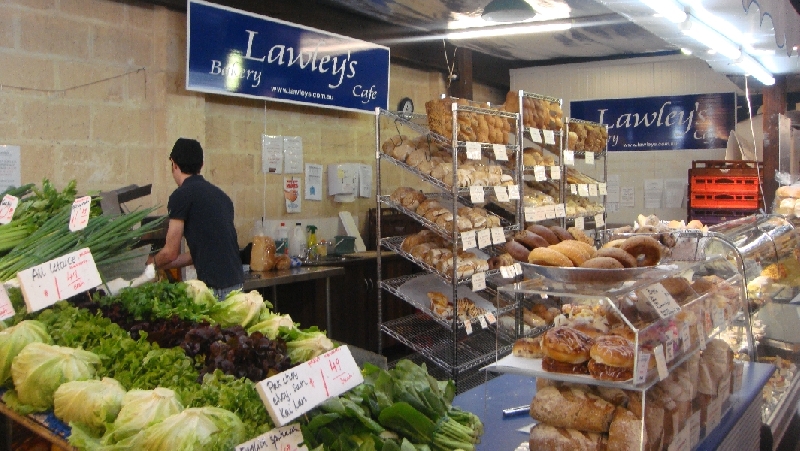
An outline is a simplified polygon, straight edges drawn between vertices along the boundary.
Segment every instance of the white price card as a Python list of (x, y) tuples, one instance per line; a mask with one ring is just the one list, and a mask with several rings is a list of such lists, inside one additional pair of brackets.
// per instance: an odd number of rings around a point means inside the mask
[(567, 216), (567, 208), (563, 205), (565, 204), (556, 204), (556, 218), (566, 218)]
[(474, 231), (467, 231), (465, 232), (461, 232), (460, 237), (461, 235), (462, 246), (463, 250), (467, 251), (466, 250), (477, 247), (477, 243), (475, 233)]
[(574, 151), (568, 150), (563, 151), (564, 163), (565, 165), (574, 166), (575, 164), (574, 155)]
[(88, 225), (91, 203), (91, 196), (84, 196), (75, 200), (72, 205), (71, 214), (69, 222), (69, 231), (75, 231), (83, 229)]
[(579, 217), (575, 218), (575, 227), (580, 230), (584, 230), (585, 228), (585, 219), (582, 217)]
[(605, 224), (604, 220), (604, 216), (601, 212), (600, 214), (596, 214), (594, 218), (595, 220), (596, 227), (603, 227)]
[(525, 221), (528, 222), (533, 222), (536, 209), (535, 207), (525, 207), (524, 210)]
[(663, 345), (659, 344), (653, 350), (656, 361), (656, 366), (659, 377), (659, 380), (665, 380), (669, 375), (667, 368)]
[(589, 196), (594, 197), (598, 196), (598, 188), (596, 184), (589, 184), (588, 186), (588, 190)]
[(466, 142), (466, 148), (467, 158), (473, 160), (480, 160), (482, 155), (481, 154), (481, 143), (475, 142)]
[(665, 339), (664, 348), (666, 360), (667, 362), (671, 362), (675, 358), (674, 351), (674, 339), (671, 333), (668, 332)]
[(534, 208), (533, 221), (536, 222), (542, 221), (546, 219), (546, 209), (542, 207), (538, 207)]
[(482, 315), (483, 316), (479, 316), (478, 319), (482, 329), (484, 329), (488, 328), (488, 322), (487, 322), (485, 317)]
[(544, 138), (544, 143), (550, 145), (554, 145), (556, 144), (555, 139), (555, 135), (553, 130), (542, 130), (542, 131)]
[(585, 151), (585, 163), (588, 165), (594, 165), (595, 163), (595, 157), (594, 152), (589, 151)]
[(691, 428), (688, 423), (682, 430), (673, 437), (673, 440), (668, 449), (668, 451), (691, 451), (692, 448), (691, 443)]
[(286, 425), (294, 419), (332, 397), (338, 396), (362, 383), (363, 377), (348, 347), (343, 345), (293, 368), (256, 383), (256, 389), (273, 421), (278, 426)]
[(496, 322), (496, 318), (494, 314), (490, 312), (485, 313), (485, 317), (489, 324), (495, 324)]
[(5, 288), (1, 283), (0, 286), (0, 320), (2, 320), (13, 317), (16, 313)]
[(523, 273), (523, 271), (520, 263), (515, 263), (513, 266), (515, 270), (515, 274), (518, 275), (522, 275)]
[(83, 248), (34, 267), (22, 271), (17, 274), (29, 314), (30, 313), (49, 307), (57, 302), (96, 287), (102, 283), (93, 258), (89, 248)]
[(646, 380), (649, 368), (649, 363), (651, 356), (648, 352), (640, 352), (638, 355), (637, 365), (634, 384), (639, 384), (644, 383)]
[(504, 203), (509, 202), (509, 198), (508, 191), (506, 186), (495, 186), (494, 189), (495, 195), (498, 202)]
[(582, 196), (583, 197), (588, 197), (589, 195), (589, 185), (587, 184), (579, 184), (578, 187), (578, 195)]
[(570, 184), (570, 190), (571, 194), (577, 195), (578, 193), (578, 186), (575, 184)]
[(507, 187), (508, 189), (508, 195), (509, 199), (514, 200), (519, 200), (520, 196), (519, 185), (511, 185)]
[(506, 145), (500, 144), (493, 144), (493, 150), (495, 157), (496, 161), (508, 161), (508, 158)]
[(537, 165), (535, 166), (534, 167), (534, 175), (535, 181), (544, 181), (547, 179), (545, 166)]
[(550, 166), (551, 179), (556, 180), (560, 180), (561, 178), (561, 167), (559, 166)]
[(467, 335), (471, 335), (473, 332), (472, 325), (470, 320), (466, 320), (468, 321), (464, 321), (464, 323), (465, 331)]
[(481, 186), (470, 186), (470, 198), (473, 203), (484, 203), (484, 188)]
[(508, 279), (513, 278), (516, 276), (513, 266), (501, 266), (500, 269), (501, 276)]
[(691, 345), (690, 325), (686, 322), (682, 322), (680, 330), (680, 336), (682, 347), (682, 351), (685, 353), (689, 352)]
[(529, 127), (529, 132), (531, 139), (532, 142), (537, 143), (542, 143), (542, 137), (541, 132), (539, 129), (531, 127), (530, 129)]
[(297, 423), (273, 429), (249, 441), (236, 446), (235, 451), (308, 451), (307, 447), (302, 445), (303, 437), (300, 426)]
[(503, 244), (506, 242), (505, 235), (504, 231), (502, 227), (492, 227), (491, 230), (491, 235), (492, 243), (496, 245)]
[(17, 208), (19, 199), (12, 195), (6, 194), (0, 202), (0, 224), (6, 224), (10, 223), (13, 217), (16, 208)]
[(485, 289), (486, 285), (485, 272), (478, 272), (472, 275), (472, 291), (480, 291)]
[(599, 183), (598, 186), (598, 191), (600, 196), (604, 196), (608, 195), (607, 190), (607, 183)]
[(654, 284), (642, 289), (640, 293), (644, 295), (646, 301), (655, 309), (661, 318), (669, 318), (680, 311), (680, 306), (662, 284)]
[(555, 207), (555, 205), (549, 205), (542, 207), (543, 211), (544, 211), (545, 219), (551, 219), (556, 218)]
[(706, 430), (710, 431), (716, 428), (719, 424), (721, 417), (721, 398), (715, 398), (707, 405), (706, 422)]
[(477, 240), (479, 248), (484, 248), (492, 244), (491, 235), (491, 231), (488, 229), (482, 229), (477, 232)]

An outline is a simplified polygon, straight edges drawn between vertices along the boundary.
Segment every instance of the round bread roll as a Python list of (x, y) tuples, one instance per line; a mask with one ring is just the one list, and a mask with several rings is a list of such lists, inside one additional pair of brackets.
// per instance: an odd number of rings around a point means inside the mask
[(563, 227), (557, 226), (552, 226), (548, 228), (562, 241), (573, 240), (574, 240), (573, 236), (565, 229)]
[(635, 236), (629, 238), (622, 243), (619, 248), (635, 257), (639, 266), (656, 266), (661, 259), (661, 243), (648, 236)]
[(623, 337), (618, 335), (603, 335), (596, 338), (590, 350), (590, 356), (595, 362), (614, 367), (632, 368), (634, 363), (634, 351), (630, 341)]
[(573, 263), (567, 256), (555, 250), (544, 247), (532, 249), (528, 255), (527, 260), (529, 263), (544, 266), (567, 267), (574, 267)]
[(785, 197), (800, 198), (800, 185), (790, 185), (786, 186), (779, 187), (776, 191), (776, 196), (781, 197)]
[(558, 326), (547, 331), (542, 337), (542, 349), (545, 356), (559, 362), (574, 364), (584, 363), (589, 360), (592, 341), (586, 334), (571, 328), (563, 326)]
[(511, 255), (515, 260), (523, 262), (528, 262), (528, 257), (530, 250), (520, 243), (513, 240), (509, 240), (505, 245), (505, 252)]
[(594, 242), (594, 240), (585, 234), (584, 231), (576, 227), (569, 227), (568, 231), (574, 238), (576, 240), (592, 245)]
[(691, 220), (686, 226), (687, 230), (688, 229), (702, 230), (704, 226), (702, 222), (698, 220)]
[(591, 257), (581, 246), (580, 247), (574, 239), (569, 241), (565, 241), (549, 247), (549, 248), (557, 251), (565, 255), (572, 261), (573, 265), (577, 267), (581, 265)]
[(525, 229), (530, 231), (540, 236), (546, 240), (550, 245), (558, 244), (562, 240), (557, 237), (555, 233), (548, 228), (544, 226), (537, 224), (532, 224)]
[(581, 266), (582, 268), (603, 269), (623, 269), (624, 267), (620, 262), (615, 259), (611, 257), (601, 257), (603, 256), (590, 259), (584, 262)]
[(624, 268), (634, 268), (637, 266), (637, 262), (635, 258), (631, 255), (624, 251), (618, 248), (609, 247), (611, 248), (602, 248), (598, 250), (596, 255), (599, 257), (610, 257), (615, 259), (622, 264)]

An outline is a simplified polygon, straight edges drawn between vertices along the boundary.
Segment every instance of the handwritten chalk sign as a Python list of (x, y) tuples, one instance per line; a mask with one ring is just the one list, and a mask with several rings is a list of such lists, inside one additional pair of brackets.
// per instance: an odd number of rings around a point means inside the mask
[(48, 307), (59, 301), (96, 287), (102, 283), (93, 258), (89, 248), (84, 248), (17, 273), (28, 312), (31, 313)]
[(299, 416), (307, 412), (331, 397), (337, 396), (355, 387), (363, 382), (363, 377), (347, 346), (341, 346), (298, 366), (257, 383), (256, 389), (273, 421), (276, 425), (283, 426)]
[(91, 196), (85, 196), (77, 199), (73, 202), (69, 224), (69, 231), (75, 231), (83, 229), (87, 226), (89, 219), (91, 203)]
[(308, 448), (302, 445), (303, 437), (299, 424), (292, 424), (286, 426), (274, 429), (249, 441), (239, 445), (234, 449), (237, 451), (308, 451)]
[(19, 199), (15, 196), (6, 194), (0, 202), (0, 224), (6, 224), (10, 223), (13, 217), (15, 210), (18, 205)]
[(642, 292), (647, 302), (654, 308), (661, 318), (668, 318), (679, 312), (681, 308), (679, 304), (678, 304), (662, 284), (655, 284), (642, 289)]
[(3, 285), (0, 285), (0, 320), (2, 320), (13, 317), (16, 314), (12, 304), (5, 288)]

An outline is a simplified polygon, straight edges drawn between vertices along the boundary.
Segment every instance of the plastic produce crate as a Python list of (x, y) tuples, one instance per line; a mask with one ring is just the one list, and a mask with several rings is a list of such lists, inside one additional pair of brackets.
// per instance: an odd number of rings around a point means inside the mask
[(759, 195), (760, 179), (757, 177), (745, 177), (727, 176), (693, 175), (690, 179), (690, 188), (692, 193), (699, 194), (713, 193), (726, 194), (734, 194)]
[(712, 160), (693, 160), (692, 167), (689, 171), (689, 176), (690, 180), (693, 176), (730, 177), (754, 177), (758, 178), (760, 173), (763, 172), (763, 163), (752, 161), (713, 160)]
[(758, 209), (760, 204), (760, 198), (758, 194), (698, 194), (693, 191), (690, 195), (690, 208), (723, 209)]

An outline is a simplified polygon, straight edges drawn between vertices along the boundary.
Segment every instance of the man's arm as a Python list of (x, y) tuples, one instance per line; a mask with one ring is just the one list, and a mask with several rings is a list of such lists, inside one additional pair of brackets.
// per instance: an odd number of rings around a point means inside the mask
[(180, 254), (181, 241), (183, 237), (184, 225), (184, 221), (177, 219), (171, 219), (169, 220), (165, 246), (156, 254), (148, 259), (147, 264), (154, 263), (157, 269), (169, 269), (187, 266), (193, 263), (190, 253)]

